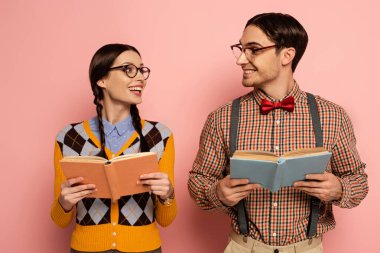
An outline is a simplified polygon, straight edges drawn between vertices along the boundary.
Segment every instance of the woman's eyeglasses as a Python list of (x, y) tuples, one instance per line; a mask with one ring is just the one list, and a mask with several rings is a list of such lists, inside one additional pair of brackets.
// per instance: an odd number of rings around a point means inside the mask
[(129, 78), (133, 78), (140, 72), (145, 80), (147, 80), (150, 74), (150, 69), (147, 67), (142, 67), (138, 68), (138, 67), (132, 64), (129, 64), (125, 65), (117, 66), (109, 68), (109, 70), (115, 70), (119, 69), (125, 72), (125, 73)]

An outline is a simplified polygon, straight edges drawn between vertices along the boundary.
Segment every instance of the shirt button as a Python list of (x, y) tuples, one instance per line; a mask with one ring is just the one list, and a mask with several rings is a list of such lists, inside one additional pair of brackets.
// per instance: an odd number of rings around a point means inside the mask
[(272, 237), (276, 237), (277, 234), (275, 233), (271, 234), (274, 236)]
[(274, 202), (273, 205), (273, 207), (277, 207), (278, 203), (277, 205), (277, 202)]
[(277, 125), (281, 124), (280, 123), (279, 119), (278, 121), (277, 119), (275, 123), (277, 124), (275, 125)]
[(112, 225), (115, 226), (116, 226), (116, 222), (113, 222)]
[(115, 235), (118, 233), (114, 232), (112, 234), (113, 236), (117, 236)]
[(279, 150), (279, 146), (275, 146), (275, 149), (278, 150)]
[(111, 247), (112, 245), (112, 247), (116, 247), (116, 243), (112, 243)]

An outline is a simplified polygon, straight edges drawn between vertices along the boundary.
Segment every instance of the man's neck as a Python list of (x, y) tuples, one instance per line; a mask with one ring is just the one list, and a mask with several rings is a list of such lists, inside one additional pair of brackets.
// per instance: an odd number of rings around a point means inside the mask
[(287, 78), (279, 78), (269, 83), (263, 84), (260, 88), (265, 94), (278, 101), (286, 97), (292, 89), (294, 87), (295, 81), (292, 75)]

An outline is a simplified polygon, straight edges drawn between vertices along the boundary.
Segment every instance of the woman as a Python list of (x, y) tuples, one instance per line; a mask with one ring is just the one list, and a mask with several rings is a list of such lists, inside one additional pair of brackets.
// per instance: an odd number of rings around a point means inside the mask
[[(71, 246), (73, 252), (161, 252), (161, 242), (156, 222), (164, 227), (169, 225), (175, 218), (177, 210), (173, 189), (174, 175), (173, 171), (174, 163), (174, 146), (173, 137), (169, 129), (160, 123), (141, 120), (136, 105), (142, 103), (142, 94), (151, 70), (144, 66), (139, 52), (132, 46), (120, 44), (108, 44), (99, 49), (92, 58), (89, 71), (91, 86), (94, 96), (94, 102), (96, 106), (97, 116), (87, 121), (69, 125), (59, 132), (56, 139), (55, 152), (55, 198), (51, 211), (52, 220), (59, 226), (64, 227), (69, 224), (76, 213), (76, 225), (72, 235)], [(96, 185), (90, 184), (80, 184), (83, 178), (79, 177), (66, 180), (62, 172), (59, 162), (64, 156), (74, 155), (78, 156), (93, 155), (111, 158), (120, 155), (146, 151), (158, 152), (159, 172), (141, 175), (139, 183), (149, 186), (151, 191), (146, 193), (124, 196), (114, 203), (110, 199), (88, 198), (90, 194), (96, 191)]]

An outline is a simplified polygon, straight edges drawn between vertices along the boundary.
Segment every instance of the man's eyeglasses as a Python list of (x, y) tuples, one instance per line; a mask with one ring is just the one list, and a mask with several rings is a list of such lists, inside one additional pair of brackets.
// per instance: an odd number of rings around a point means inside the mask
[(242, 52), (244, 52), (244, 53), (249, 60), (253, 58), (259, 51), (275, 47), (277, 47), (277, 45), (272, 45), (264, 47), (255, 47), (257, 48), (252, 47), (242, 48), (244, 47), (240, 44), (236, 44), (231, 46), (230, 47), (233, 53), (237, 60), (240, 57)]
[(120, 69), (125, 72), (126, 75), (130, 78), (134, 78), (137, 74), (139, 72), (142, 74), (144, 79), (147, 80), (150, 74), (150, 69), (147, 67), (141, 67), (139, 68), (132, 64), (129, 64), (125, 65), (117, 66), (109, 68), (109, 70), (113, 70)]

